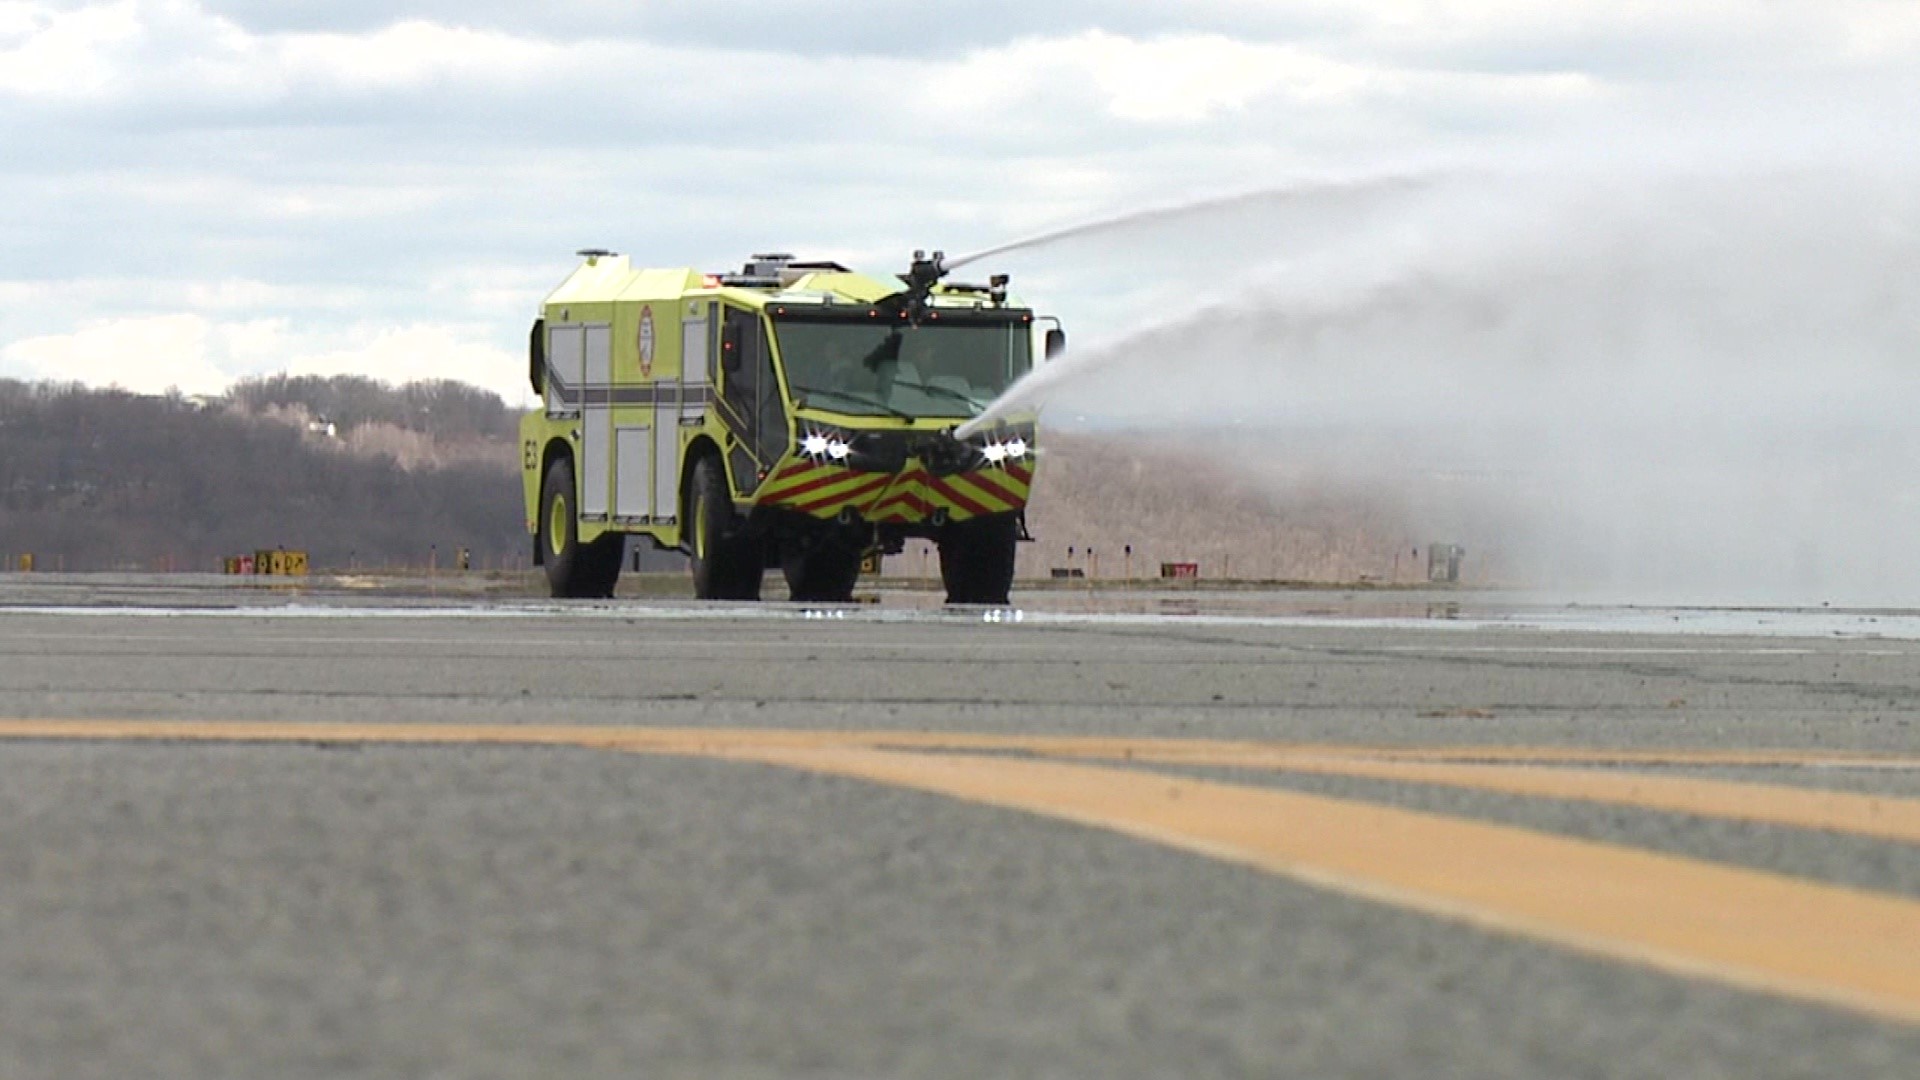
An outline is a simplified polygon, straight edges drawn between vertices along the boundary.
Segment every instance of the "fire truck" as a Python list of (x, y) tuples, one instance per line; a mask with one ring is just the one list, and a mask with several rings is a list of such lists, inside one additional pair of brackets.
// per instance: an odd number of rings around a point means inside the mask
[(806, 262), (781, 254), (755, 255), (738, 274), (639, 268), (623, 255), (592, 249), (545, 300), (530, 335), (529, 375), (542, 404), (520, 426), (527, 527), (555, 598), (608, 597), (621, 573), (628, 536), (689, 556), (695, 594), (708, 600), (758, 600), (766, 570), (779, 568), (795, 601), (849, 601), (865, 557), (901, 552), (908, 537), (934, 541), (949, 604), (1007, 604), (1036, 462), (1034, 416), (1016, 414), (960, 439), (954, 434), (1042, 358), (1059, 354), (1066, 340), (1059, 324), (1010, 299), (1004, 274), (976, 286), (949, 281), (942, 255), (916, 252), (909, 271), (891, 283), (830, 262)]

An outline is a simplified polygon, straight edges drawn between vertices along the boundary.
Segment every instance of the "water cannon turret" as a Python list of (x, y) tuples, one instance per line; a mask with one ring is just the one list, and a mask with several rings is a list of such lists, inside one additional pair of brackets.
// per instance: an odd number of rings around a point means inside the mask
[(881, 305), (893, 307), (903, 312), (910, 323), (917, 326), (924, 318), (932, 289), (950, 272), (945, 263), (945, 252), (936, 250), (930, 256), (920, 248), (913, 252), (908, 272), (898, 276), (906, 288), (881, 301)]
[(906, 283), (910, 292), (916, 291), (924, 295), (949, 272), (945, 264), (945, 252), (935, 250), (929, 258), (924, 250), (914, 250), (909, 271), (900, 278)]

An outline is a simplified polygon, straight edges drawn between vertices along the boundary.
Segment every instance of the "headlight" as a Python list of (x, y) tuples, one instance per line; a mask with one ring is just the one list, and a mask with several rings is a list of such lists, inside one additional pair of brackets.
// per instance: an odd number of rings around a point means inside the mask
[(1023, 459), (1027, 456), (1031, 448), (1024, 438), (1016, 436), (1006, 441), (991, 440), (983, 444), (979, 451), (989, 465), (1000, 466)]
[(828, 460), (838, 463), (844, 463), (851, 453), (851, 446), (840, 434), (816, 429), (807, 431), (800, 439), (800, 451), (814, 461)]

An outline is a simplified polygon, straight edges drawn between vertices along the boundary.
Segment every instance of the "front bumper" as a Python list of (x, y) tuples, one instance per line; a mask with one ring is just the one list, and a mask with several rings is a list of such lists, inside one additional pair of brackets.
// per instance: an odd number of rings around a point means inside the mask
[[(1027, 504), (1035, 471), (1031, 450), (1019, 458), (988, 463), (973, 447), (948, 441), (940, 446), (924, 440), (920, 445), (881, 446), (837, 460), (796, 451), (776, 465), (757, 493), (756, 504), (790, 511), (826, 521), (851, 515), (874, 524), (913, 524), (943, 520), (958, 521), (1021, 510)], [(1031, 447), (1031, 427), (1021, 433), (1022, 443)], [(864, 435), (853, 440), (856, 447), (872, 442)]]

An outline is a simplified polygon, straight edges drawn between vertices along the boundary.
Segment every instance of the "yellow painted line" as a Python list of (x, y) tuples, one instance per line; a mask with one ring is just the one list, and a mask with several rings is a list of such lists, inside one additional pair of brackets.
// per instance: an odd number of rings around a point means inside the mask
[(1920, 770), (1920, 757), (1885, 753), (1814, 750), (1620, 750), (1544, 747), (1483, 746), (1450, 748), (1320, 744), (1145, 737), (1016, 735), (964, 732), (638, 727), (602, 725), (470, 725), (349, 722), (337, 723), (52, 718), (48, 719), (0, 719), (0, 739), (231, 739), (249, 741), (374, 741), (379, 742), (555, 744), (624, 748), (637, 743), (679, 745), (692, 741), (728, 745), (863, 746), (889, 748), (972, 750), (1210, 765), (1270, 761), (1276, 754), (1418, 762), (1709, 767), (1734, 766)]
[[(1452, 761), (1428, 752), (1359, 747), (1318, 747), (1201, 740), (903, 732), (730, 729), (639, 728), (583, 725), (292, 724), (213, 721), (69, 720), (40, 721), (0, 720), (0, 738), (173, 739), (566, 745), (600, 749), (722, 751), (735, 747), (852, 747), (1020, 752), (1086, 759), (1129, 760), (1143, 763), (1268, 769), (1478, 789), (1517, 795), (1590, 802), (1851, 834), (1920, 844), (1920, 801), (1818, 789), (1582, 769), (1480, 764), (1489, 752), (1483, 748), (1461, 752), (1467, 761)], [(1723, 752), (1680, 752), (1622, 759), (1624, 763), (1720, 763)], [(1837, 763), (1831, 754), (1765, 754), (1768, 764)], [(1503, 747), (1517, 763), (1534, 760), (1531, 751)], [(1861, 758), (1856, 764), (1885, 764), (1887, 759)], [(1549, 760), (1586, 760), (1561, 756)]]
[(740, 747), (725, 756), (947, 795), (965, 801), (1047, 815), (1255, 867), (1318, 886), (1685, 975), (1920, 1024), (1920, 902), (1519, 829), (1316, 796), (1168, 777), (1139, 771), (1016, 758), (874, 750), (855, 747)]
[(1135, 758), (1163, 763), (1228, 764), (1290, 754), (1397, 761), (1519, 764), (1532, 763), (1696, 767), (1757, 766), (1920, 770), (1920, 755), (1818, 750), (1621, 750), (1557, 747), (1474, 746), (1438, 748), (1116, 736), (1065, 736), (915, 731), (640, 727), (601, 725), (495, 725), (344, 722), (340, 723), (53, 718), (49, 719), (0, 719), (0, 738), (159, 739), (235, 739), (253, 741), (364, 740), (381, 742), (565, 744), (621, 748), (633, 743), (680, 745), (690, 740), (720, 743), (972, 750), (1119, 759)]
[(1756, 767), (1789, 766), (1920, 770), (1920, 755), (1867, 751), (1782, 749), (1604, 749), (1600, 748), (1487, 746), (1469, 747), (1383, 748), (1359, 751), (1406, 760), (1439, 760), (1472, 762), (1674, 766), (1679, 767)]
[[(1064, 819), (1255, 867), (1335, 890), (1670, 971), (1920, 1024), (1920, 902), (1511, 827), (1294, 792), (1202, 781), (1084, 763), (970, 753), (983, 750), (1173, 759), (1180, 741), (923, 733), (662, 729), (576, 725), (472, 725), (105, 720), (0, 720), (0, 738), (107, 740), (571, 746), (754, 762), (843, 776)], [(1321, 746), (1310, 753), (1333, 769), (1396, 764), (1379, 749), (1351, 748), (1343, 759)], [(1201, 741), (1193, 749), (1271, 754), (1274, 761), (1309, 761), (1309, 749)]]
[(1878, 839), (1920, 844), (1920, 800), (1809, 788), (1606, 770), (1399, 760), (1293, 751), (1208, 756), (1179, 750), (1167, 754), (1150, 750), (1133, 756), (1139, 762), (1271, 770), (1467, 788), (1513, 795), (1588, 802), (1759, 823), (1853, 834)]

